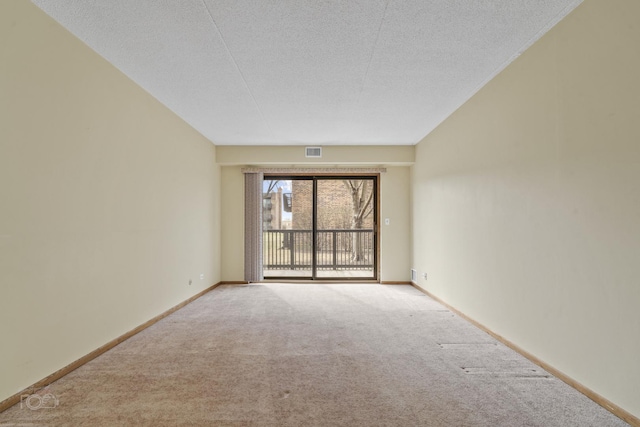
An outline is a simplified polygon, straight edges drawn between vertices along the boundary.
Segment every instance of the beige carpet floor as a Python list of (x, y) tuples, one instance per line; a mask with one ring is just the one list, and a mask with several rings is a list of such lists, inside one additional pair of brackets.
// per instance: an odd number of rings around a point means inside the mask
[(58, 407), (30, 409), (23, 402), (0, 414), (0, 425), (135, 426), (193, 425), (232, 426), (619, 426), (628, 425), (598, 405), (410, 286), (392, 285), (263, 284), (236, 286), (221, 286), (51, 385), (45, 392), (58, 399)]

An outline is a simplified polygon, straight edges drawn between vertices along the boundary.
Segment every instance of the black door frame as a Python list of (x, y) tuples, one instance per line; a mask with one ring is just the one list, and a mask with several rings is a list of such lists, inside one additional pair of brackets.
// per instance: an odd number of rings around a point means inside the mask
[[(312, 238), (311, 265), (311, 276), (266, 276), (265, 279), (290, 280), (331, 281), (378, 281), (379, 277), (379, 259), (380, 255), (379, 226), (379, 219), (380, 199), (379, 184), (380, 174), (360, 174), (356, 175), (350, 174), (279, 174), (265, 174), (263, 180), (308, 180), (312, 181), (312, 227), (311, 234)], [(365, 179), (373, 181), (373, 211), (373, 275), (361, 277), (317, 277), (317, 252), (316, 254), (318, 229), (317, 224), (318, 209), (317, 208), (317, 185), (319, 180), (344, 180), (347, 179), (352, 180)]]

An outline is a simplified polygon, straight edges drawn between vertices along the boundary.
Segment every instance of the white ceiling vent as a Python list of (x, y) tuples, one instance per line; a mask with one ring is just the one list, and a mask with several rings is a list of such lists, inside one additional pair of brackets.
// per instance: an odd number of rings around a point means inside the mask
[(322, 148), (320, 147), (305, 147), (305, 157), (310, 158), (321, 158), (322, 156)]

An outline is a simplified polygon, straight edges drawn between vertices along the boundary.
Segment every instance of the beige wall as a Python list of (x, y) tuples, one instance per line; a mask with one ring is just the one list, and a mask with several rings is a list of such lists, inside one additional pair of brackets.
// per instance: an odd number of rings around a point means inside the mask
[[(411, 194), (410, 190), (411, 176), (409, 167), (388, 167), (386, 173), (381, 174), (380, 191), (381, 205), (380, 209), (381, 271), (380, 281), (409, 281), (411, 265), (411, 240), (410, 201)], [(385, 225), (385, 219), (389, 219), (389, 225)]]
[(414, 146), (328, 146), (322, 147), (322, 158), (305, 158), (305, 146), (217, 146), (217, 158), (219, 163), (225, 165), (261, 165), (266, 167), (270, 165), (305, 166), (314, 166), (321, 167), (327, 165), (339, 165), (345, 167), (386, 164), (387, 165), (411, 165), (414, 160)]
[(23, 0), (1, 0), (0, 5), (0, 332), (0, 401), (17, 392), (220, 280), (219, 215), (219, 168), (215, 163), (215, 147), (30, 3)]
[[(408, 166), (387, 166), (387, 172), (382, 174), (380, 182), (381, 218), (389, 218), (391, 223), (387, 226), (381, 223), (381, 268), (380, 281), (408, 281), (410, 277), (410, 263), (411, 259), (410, 250), (410, 175)], [(222, 173), (222, 233), (222, 281), (236, 281), (243, 280), (243, 230), (244, 212), (243, 207), (244, 178), (241, 172), (241, 166), (222, 166)], [(293, 151), (303, 147), (289, 147)], [(384, 159), (378, 157), (378, 163), (382, 163)], [(361, 147), (364, 153), (368, 147)], [(251, 149), (246, 151), (251, 154)]]
[(638, 53), (640, 4), (637, 0), (586, 1), (504, 71), (417, 146), (413, 178), (414, 267), (429, 274), (427, 281), (419, 278), (419, 284), (473, 318), (631, 413), (640, 417), (640, 363), (640, 308), (640, 190), (640, 57)]

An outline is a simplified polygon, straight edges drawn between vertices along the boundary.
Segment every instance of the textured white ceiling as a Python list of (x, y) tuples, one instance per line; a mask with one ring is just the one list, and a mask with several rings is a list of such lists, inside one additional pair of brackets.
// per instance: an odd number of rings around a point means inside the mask
[(348, 144), (414, 144), (418, 142), (539, 37), (577, 6), (581, 0), (246, 0), (33, 0), (33, 2), (217, 145)]

